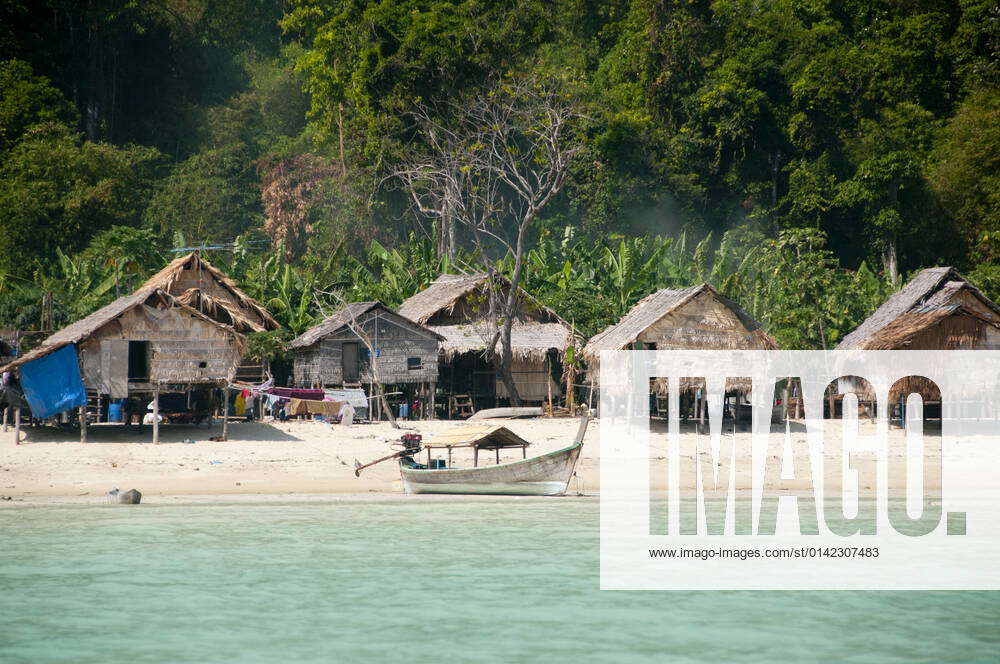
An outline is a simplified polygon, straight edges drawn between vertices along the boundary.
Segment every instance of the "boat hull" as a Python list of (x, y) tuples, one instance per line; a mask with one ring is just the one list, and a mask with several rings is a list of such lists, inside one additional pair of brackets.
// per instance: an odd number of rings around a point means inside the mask
[(525, 495), (544, 496), (561, 495), (565, 492), (576, 466), (582, 447), (582, 443), (576, 443), (570, 447), (547, 454), (509, 463), (475, 468), (428, 470), (408, 467), (407, 462), (401, 460), (400, 467), (404, 489), (408, 493), (504, 495)]

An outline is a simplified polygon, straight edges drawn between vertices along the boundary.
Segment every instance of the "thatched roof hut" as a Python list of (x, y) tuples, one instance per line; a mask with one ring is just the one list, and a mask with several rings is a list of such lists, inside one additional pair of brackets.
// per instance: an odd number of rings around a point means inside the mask
[(844, 338), (838, 346), (840, 350), (860, 349), (865, 350), (908, 349), (914, 350), (961, 349), (987, 349), (1000, 348), (1000, 306), (993, 302), (951, 267), (937, 267), (922, 270), (903, 288), (892, 296), (857, 328)]
[(642, 299), (619, 321), (593, 337), (583, 349), (583, 356), (591, 363), (599, 362), (600, 352), (604, 350), (620, 350), (634, 348), (667, 349), (777, 349), (776, 343), (749, 314), (710, 285), (706, 283), (685, 289), (662, 289)]
[[(479, 273), (468, 275), (442, 275), (425, 289), (403, 302), (397, 310), (400, 315), (427, 326), (444, 337), (441, 347), (442, 357), (447, 361), (456, 355), (484, 349), (493, 329), (486, 324), (488, 301), (486, 293), (488, 274)], [(519, 314), (512, 329), (512, 350), (515, 358), (543, 362), (549, 351), (563, 351), (573, 343), (574, 335), (572, 326), (547, 307), (541, 304), (522, 289)], [(509, 281), (502, 277), (497, 277), (505, 287), (509, 287)]]
[[(1000, 308), (952, 267), (936, 267), (923, 270), (891, 297), (838, 345), (838, 350), (921, 350), (1000, 349)], [(926, 403), (940, 402), (941, 396), (937, 386), (921, 377), (910, 377), (894, 383), (889, 394), (891, 407), (908, 393), (918, 392)], [(855, 391), (863, 401), (875, 399), (869, 384), (850, 379), (843, 379), (831, 394), (838, 400), (847, 391)]]
[[(470, 359), (475, 354), (485, 350), (496, 328), (490, 321), (488, 290), (491, 286), (488, 274), (476, 273), (467, 275), (442, 275), (425, 289), (403, 302), (397, 310), (400, 315), (427, 327), (443, 337), (440, 346), (441, 361), (462, 372), (489, 373), (489, 368)], [(551, 389), (555, 397), (561, 394), (560, 385), (551, 379), (551, 367), (558, 365), (565, 350), (574, 343), (575, 335), (572, 326), (520, 288), (519, 309), (512, 330), (513, 375), (522, 398), (531, 401), (542, 401)], [(482, 404), (497, 396), (506, 396), (501, 383), (487, 389), (484, 382), (480, 389)], [(509, 289), (511, 283), (502, 276), (495, 276), (500, 289)], [(469, 381), (452, 381), (456, 390), (465, 390)]]
[(263, 306), (240, 289), (235, 282), (201, 256), (199, 252), (192, 252), (174, 260), (148, 280), (137, 291), (163, 290), (172, 295), (181, 303), (196, 309), (221, 323), (231, 326), (239, 332), (259, 332), (277, 329), (280, 325)]
[[(37, 348), (7, 364), (0, 371), (10, 371), (70, 344), (77, 344), (86, 387), (117, 398), (127, 396), (130, 391), (149, 391), (155, 385), (224, 384), (233, 377), (241, 354), (245, 349), (244, 338), (231, 327), (216, 321), (160, 289), (144, 287), (132, 294), (122, 297), (51, 335)], [(131, 343), (143, 344), (143, 375), (134, 374), (130, 365), (138, 350)]]
[[(349, 303), (339, 310), (289, 343), (293, 352), (295, 383), (300, 386), (332, 386), (373, 380), (372, 364), (376, 362), (380, 380), (384, 384), (435, 383), (438, 376), (438, 344), (445, 338), (433, 331), (400, 315), (378, 301)], [(371, 358), (359, 330), (375, 348), (376, 356)]]

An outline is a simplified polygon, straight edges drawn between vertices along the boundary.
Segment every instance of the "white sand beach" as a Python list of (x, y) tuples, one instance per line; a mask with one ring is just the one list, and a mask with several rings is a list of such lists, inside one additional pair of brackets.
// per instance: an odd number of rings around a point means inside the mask
[[(140, 432), (117, 425), (90, 425), (87, 443), (79, 443), (77, 429), (44, 427), (22, 429), (20, 445), (15, 445), (13, 429), (0, 435), (0, 495), (24, 502), (58, 497), (80, 502), (103, 500), (107, 490), (137, 488), (147, 497), (226, 495), (292, 496), (346, 494), (401, 494), (402, 488), (397, 464), (390, 461), (365, 470), (358, 479), (354, 474), (355, 461), (366, 463), (396, 451), (391, 445), (406, 431), (421, 433), (425, 439), (465, 423), (450, 421), (406, 421), (398, 431), (386, 423), (333, 426), (311, 420), (267, 423), (230, 422), (228, 442), (208, 441), (222, 432), (218, 422), (211, 428), (163, 424), (160, 444), (152, 445), (149, 425)], [(568, 417), (484, 421), (507, 427), (532, 443), (528, 456), (550, 452), (569, 445), (577, 433), (578, 421)], [(592, 421), (585, 438), (584, 449), (568, 491), (591, 494), (599, 492), (599, 422)], [(983, 438), (983, 444), (968, 444), (948, 470), (961, 473), (976, 467), (975, 459), (989, 451), (990, 440)], [(663, 470), (667, 439), (664, 422), (653, 424), (651, 462)], [(893, 428), (890, 434), (890, 455), (899, 459), (906, 449), (903, 431)], [(472, 453), (467, 449), (454, 450), (453, 462), (460, 466), (472, 466)], [(521, 459), (520, 450), (501, 451), (501, 462)], [(682, 444), (690, 443), (696, 434), (685, 432)], [(664, 483), (654, 478), (652, 489), (665, 489)], [(491, 452), (479, 462), (494, 463)], [(840, 435), (837, 423), (828, 435)], [(795, 437), (804, 437), (800, 424)], [(889, 483), (899, 484), (897, 473)]]
[[(367, 493), (402, 493), (398, 464), (390, 461), (365, 470), (359, 478), (354, 476), (355, 459), (363, 464), (396, 451), (389, 445), (409, 430), (429, 437), (462, 423), (450, 421), (401, 421), (402, 430), (393, 429), (389, 423), (357, 424), (345, 428), (307, 420), (267, 423), (230, 422), (228, 442), (211, 442), (207, 438), (221, 434), (219, 423), (212, 428), (162, 425), (160, 444), (152, 445), (149, 425), (140, 433), (118, 425), (90, 425), (87, 443), (79, 443), (77, 430), (46, 427), (22, 429), (20, 445), (15, 445), (14, 432), (0, 433), (0, 496), (28, 499), (34, 497), (93, 497), (103, 500), (107, 490), (137, 488), (147, 497), (178, 495), (256, 494), (273, 495)], [(528, 455), (545, 453), (571, 444), (578, 428), (576, 419), (495, 420), (532, 442)], [(593, 422), (587, 433), (583, 456), (579, 462), (580, 490), (589, 492), (597, 489), (598, 427)], [(473, 458), (468, 450), (454, 450), (453, 462), (471, 466)], [(501, 451), (501, 462), (521, 459), (520, 450)], [(488, 462), (496, 462), (490, 452)]]

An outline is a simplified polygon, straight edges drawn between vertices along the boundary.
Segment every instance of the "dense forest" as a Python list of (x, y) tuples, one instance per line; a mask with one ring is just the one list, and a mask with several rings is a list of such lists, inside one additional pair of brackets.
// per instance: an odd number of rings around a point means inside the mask
[[(303, 332), (330, 303), (323, 298), (376, 299), (395, 306), (441, 273), (489, 266), (510, 273), (519, 263), (525, 287), (590, 336), (655, 289), (710, 281), (756, 316), (785, 348), (831, 348), (917, 268), (953, 264), (994, 297), (1000, 295), (1000, 7), (995, 0), (712, 0), (380, 0), (35, 0), (0, 0), (0, 327), (52, 330), (128, 292), (182, 250), (198, 246), (286, 325), (285, 335)], [(568, 118), (558, 139), (562, 171), (536, 201), (475, 165), (508, 121), (519, 139), (552, 129), (549, 103)], [(508, 146), (506, 154), (541, 179), (553, 165), (552, 153)], [(433, 167), (443, 163), (465, 188), (452, 200)], [(522, 261), (505, 249), (523, 238)], [(277, 348), (281, 339), (263, 338), (257, 347)], [(484, 114), (507, 110), (502, 120), (482, 121)], [(464, 131), (479, 116), (483, 132)]]

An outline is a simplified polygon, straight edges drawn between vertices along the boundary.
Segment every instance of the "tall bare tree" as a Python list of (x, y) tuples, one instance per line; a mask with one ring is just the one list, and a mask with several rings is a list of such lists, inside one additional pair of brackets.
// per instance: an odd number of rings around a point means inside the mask
[[(563, 189), (573, 161), (584, 148), (579, 134), (581, 114), (576, 99), (561, 86), (532, 79), (502, 79), (467, 103), (450, 102), (436, 105), (420, 105), (414, 115), (426, 148), (394, 172), (406, 189), (419, 213), (437, 222), (440, 246), (454, 262), (457, 225), (465, 228), (488, 273), (488, 324), (487, 357), (494, 362), (514, 406), (521, 403), (511, 371), (513, 357), (511, 338), (520, 303), (520, 290), (531, 227), (545, 207)], [(501, 278), (500, 262), (508, 257), (513, 263), (506, 280)]]

